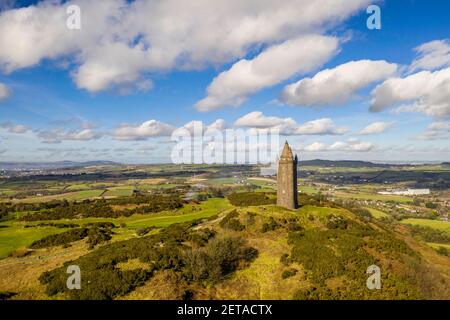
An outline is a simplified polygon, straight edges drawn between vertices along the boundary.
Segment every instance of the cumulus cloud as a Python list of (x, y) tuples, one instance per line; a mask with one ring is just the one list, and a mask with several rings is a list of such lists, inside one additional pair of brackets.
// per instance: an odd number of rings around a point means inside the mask
[(286, 86), (283, 90), (281, 96), (281, 101), (291, 105), (316, 106), (345, 103), (359, 90), (374, 82), (383, 80), (393, 75), (397, 69), (397, 65), (382, 61), (360, 60), (358, 61), (353, 61), (343, 64), (331, 69), (326, 69), (319, 72), (312, 78), (306, 78), (292, 84)]
[(135, 125), (125, 124), (116, 129), (112, 134), (113, 138), (117, 140), (144, 140), (151, 137), (169, 136), (175, 128), (170, 125), (153, 119), (143, 123), (139, 125)]
[(0, 101), (8, 99), (11, 95), (11, 91), (5, 84), (1, 83), (0, 84)]
[(414, 49), (418, 54), (418, 56), (412, 63), (410, 67), (410, 71), (413, 72), (417, 70), (435, 70), (439, 68), (450, 66), (450, 40), (437, 40), (425, 43)]
[(337, 52), (338, 42), (337, 38), (318, 35), (307, 35), (270, 47), (251, 60), (243, 59), (237, 62), (228, 70), (223, 72), (216, 77), (209, 86), (207, 90), (207, 97), (201, 100), (196, 104), (196, 108), (201, 111), (209, 111), (228, 106), (239, 106), (246, 100), (248, 96), (264, 88), (269, 87), (289, 78), (296, 74), (309, 71), (321, 65)]
[(254, 111), (236, 120), (234, 125), (239, 127), (258, 128), (269, 128), (278, 129), (282, 135), (338, 135), (346, 133), (348, 130), (343, 127), (337, 127), (331, 119), (325, 118), (318, 119), (299, 124), (293, 118), (283, 118), (272, 116), (265, 116), (261, 111)]
[[(165, 71), (199, 69), (210, 65), (214, 66), (242, 58), (260, 45), (270, 46), (279, 43), (319, 30), (324, 32), (360, 10), (366, 8), (370, 0), (290, 0), (284, 1), (200, 0), (195, 2), (174, 0), (136, 1), (119, 0), (101, 1), (80, 0), (64, 1), (46, 0), (32, 6), (4, 11), (0, 17), (0, 68), (8, 72), (37, 65), (44, 59), (56, 60), (62, 58), (68, 60), (74, 67), (72, 74), (78, 87), (94, 92), (124, 85), (129, 86), (146, 80), (144, 74)], [(80, 5), (82, 16), (82, 30), (68, 30), (66, 26), (66, 7), (71, 4)]]
[(450, 67), (433, 72), (427, 71), (422, 71), (408, 76), (404, 78), (397, 77), (386, 80), (372, 91), (372, 98), (370, 110), (374, 112), (380, 111), (398, 104), (403, 103), (397, 110), (397, 112), (418, 112), (435, 117), (448, 117), (450, 114)]
[(294, 134), (303, 135), (340, 135), (346, 133), (349, 129), (342, 127), (337, 127), (331, 119), (327, 118), (322, 118), (316, 120), (310, 121), (300, 125), (295, 129)]
[(377, 134), (385, 132), (388, 128), (392, 126), (394, 124), (391, 122), (375, 122), (370, 124), (364, 128), (358, 133), (361, 135), (366, 135)]
[(428, 125), (428, 126), (426, 130), (423, 134), (418, 137), (419, 140), (434, 140), (449, 139), (450, 137), (450, 122), (446, 122), (442, 121), (443, 122), (434, 122)]
[(315, 152), (326, 151), (327, 149), (327, 145), (323, 143), (318, 142), (314, 142), (314, 143), (308, 145), (303, 148), (302, 150), (309, 152)]
[(367, 152), (375, 150), (375, 145), (369, 142), (365, 142), (355, 139), (351, 139), (347, 141), (338, 141), (333, 143), (329, 145), (319, 142), (315, 142), (306, 146), (300, 148), (300, 150), (308, 152), (322, 152), (326, 151), (343, 152)]
[(268, 128), (285, 125), (288, 126), (295, 126), (296, 124), (295, 120), (291, 118), (283, 118), (272, 116), (265, 116), (262, 112), (258, 111), (254, 111), (247, 114), (237, 119), (234, 123), (234, 125), (240, 127), (263, 128)]
[(200, 134), (205, 134), (209, 130), (214, 130), (223, 131), (229, 127), (224, 119), (218, 119), (213, 122), (209, 124), (206, 124), (201, 121), (195, 120), (189, 122), (180, 127), (179, 127), (172, 131), (173, 136), (191, 136), (195, 137), (195, 135)]
[(6, 129), (7, 131), (11, 133), (20, 134), (25, 133), (30, 130), (30, 128), (24, 125), (19, 124), (15, 124), (11, 122), (3, 122), (5, 123), (0, 123), (0, 128)]
[(95, 131), (91, 129), (87, 129), (67, 131), (63, 129), (59, 128), (55, 128), (48, 130), (39, 130), (35, 131), (36, 136), (41, 139), (43, 143), (60, 143), (67, 140), (70, 141), (87, 141), (99, 139), (103, 136), (103, 133)]

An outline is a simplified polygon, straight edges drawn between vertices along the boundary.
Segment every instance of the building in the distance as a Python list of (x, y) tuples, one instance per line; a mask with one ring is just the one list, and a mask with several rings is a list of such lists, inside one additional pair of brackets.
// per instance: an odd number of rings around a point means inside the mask
[(277, 205), (291, 209), (296, 209), (298, 206), (297, 177), (297, 168), (298, 160), (297, 155), (294, 156), (291, 149), (289, 145), (286, 140), (286, 142), (283, 149), (278, 161), (277, 182)]
[(408, 196), (421, 195), (429, 195), (430, 193), (430, 189), (415, 189), (410, 188), (406, 189), (396, 189), (388, 191), (382, 191), (378, 192), (379, 194), (392, 195), (404, 195)]

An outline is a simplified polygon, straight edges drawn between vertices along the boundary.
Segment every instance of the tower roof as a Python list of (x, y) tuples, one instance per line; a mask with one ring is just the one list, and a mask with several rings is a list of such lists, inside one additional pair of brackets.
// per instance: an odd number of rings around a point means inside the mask
[(287, 141), (286, 141), (283, 148), (280, 158), (284, 158), (293, 159), (293, 155), (292, 150)]

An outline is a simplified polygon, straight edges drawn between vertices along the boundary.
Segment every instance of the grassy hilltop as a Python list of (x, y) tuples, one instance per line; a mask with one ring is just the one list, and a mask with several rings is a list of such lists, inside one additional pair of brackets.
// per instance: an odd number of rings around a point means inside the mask
[[(314, 160), (299, 165), (299, 210), (288, 210), (276, 206), (276, 179), (260, 175), (259, 167), (234, 165), (111, 165), (37, 168), (8, 171), (0, 179), (0, 299), (434, 299), (448, 299), (450, 295), (450, 240), (448, 167), (441, 165), (383, 165), (366, 163), (318, 161)], [(67, 266), (73, 264), (80, 265), (82, 290), (66, 290)], [(382, 290), (370, 290), (366, 288), (367, 267), (374, 264), (381, 268)], [(380, 194), (387, 189), (430, 188), (431, 194), (416, 196)]]
[[(116, 212), (122, 212), (116, 218), (101, 217), (101, 204), (96, 205), (97, 210), (83, 216), (70, 216), (49, 220), (52, 210), (2, 224), (8, 233), (0, 233), (9, 245), (17, 247), (10, 257), (0, 260), (0, 291), (16, 294), (13, 298), (30, 299), (355, 299), (442, 299), (450, 297), (450, 258), (415, 239), (406, 225), (387, 223), (372, 217), (366, 209), (340, 206), (317, 196), (301, 196), (302, 207), (296, 210), (289, 210), (275, 206), (275, 194), (260, 192), (230, 193), (227, 198), (209, 198), (199, 202), (184, 203), (181, 207), (167, 210), (163, 205), (152, 211), (123, 216), (125, 208), (139, 208), (140, 205), (114, 204)], [(66, 285), (66, 269), (69, 264), (79, 265), (82, 271), (82, 290), (67, 290)], [(382, 290), (368, 290), (366, 268), (375, 263), (381, 268)], [(78, 213), (75, 206), (68, 211)]]

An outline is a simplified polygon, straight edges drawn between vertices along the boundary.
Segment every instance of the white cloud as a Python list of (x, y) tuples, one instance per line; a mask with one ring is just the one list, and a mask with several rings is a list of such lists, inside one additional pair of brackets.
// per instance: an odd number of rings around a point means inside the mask
[(8, 132), (13, 133), (20, 134), (25, 133), (30, 130), (27, 126), (18, 124), (15, 124), (10, 122), (6, 122), (4, 123), (0, 123), (0, 127), (7, 130)]
[[(244, 57), (258, 46), (264, 45), (268, 46), (319, 30), (325, 32), (358, 11), (366, 8), (370, 0), (288, 0), (284, 1), (256, 0), (200, 0), (195, 2), (174, 0), (137, 1), (115, 0), (105, 1), (73, 0), (62, 3), (48, 0), (33, 6), (4, 11), (0, 17), (0, 68), (8, 72), (37, 65), (44, 59), (56, 60), (64, 57), (76, 67), (72, 74), (78, 87), (94, 92), (117, 86), (129, 85), (144, 81), (143, 74), (162, 71), (199, 69), (209, 65), (217, 65)], [(80, 5), (82, 16), (82, 30), (68, 30), (66, 26), (66, 7), (71, 4)]]
[(343, 127), (337, 127), (331, 119), (327, 118), (322, 118), (317, 120), (309, 121), (300, 125), (295, 129), (294, 134), (303, 135), (338, 135), (346, 133), (348, 130)]
[(1, 83), (0, 84), (0, 101), (8, 99), (11, 95), (11, 91), (5, 84)]
[(404, 78), (392, 78), (385, 81), (376, 87), (372, 92), (373, 100), (372, 98), (370, 110), (374, 112), (380, 111), (400, 103), (405, 103), (397, 109), (397, 112), (418, 112), (435, 117), (448, 117), (450, 114), (450, 68), (446, 68), (435, 72), (423, 71), (410, 75)]
[(237, 119), (234, 123), (234, 125), (239, 127), (262, 128), (268, 128), (285, 125), (286, 126), (295, 126), (296, 124), (295, 120), (291, 118), (283, 118), (272, 116), (265, 116), (262, 112), (258, 111), (254, 111), (247, 114)]
[(450, 138), (450, 122), (446, 122), (442, 121), (443, 122), (434, 122), (429, 125), (428, 125), (427, 129), (423, 134), (418, 137), (419, 140), (437, 140), (446, 139), (446, 140)]
[(212, 123), (211, 124), (207, 126), (207, 130), (210, 129), (215, 129), (221, 131), (225, 130), (227, 128), (227, 124), (226, 124), (225, 120), (222, 119), (218, 119)]
[(103, 133), (95, 131), (91, 129), (84, 129), (77, 131), (75, 130), (69, 131), (59, 128), (54, 128), (56, 129), (35, 131), (36, 136), (41, 139), (43, 143), (59, 143), (63, 141), (87, 141), (99, 139), (103, 136)]
[(358, 140), (350, 140), (346, 141), (339, 141), (335, 142), (330, 145), (328, 145), (319, 142), (315, 142), (304, 147), (300, 147), (300, 151), (313, 152), (367, 152), (372, 151), (376, 148), (375, 145), (369, 142), (365, 142)]
[(228, 70), (223, 72), (216, 77), (209, 86), (207, 90), (208, 96), (196, 103), (196, 108), (201, 111), (209, 111), (221, 108), (227, 106), (239, 106), (246, 100), (248, 96), (264, 88), (272, 86), (297, 74), (310, 71), (326, 62), (332, 56), (337, 52), (338, 42), (337, 38), (318, 35), (307, 35), (270, 47), (251, 60), (243, 59), (237, 62)]
[(331, 119), (325, 118), (318, 119), (299, 124), (293, 118), (283, 118), (272, 116), (265, 116), (261, 111), (254, 111), (236, 120), (234, 125), (238, 127), (259, 128), (273, 128), (279, 130), (280, 134), (287, 135), (338, 135), (346, 133), (348, 130), (343, 127), (337, 127)]
[(303, 148), (303, 150), (309, 152), (313, 152), (326, 151), (327, 147), (324, 143), (316, 142), (313, 143)]
[(410, 67), (410, 71), (413, 72), (417, 70), (435, 70), (442, 67), (450, 66), (450, 40), (437, 40), (425, 43), (414, 49), (418, 54), (418, 56), (412, 63)]
[(385, 132), (388, 128), (392, 126), (394, 124), (391, 122), (375, 122), (370, 124), (364, 128), (358, 133), (361, 135), (366, 135), (377, 134)]
[(114, 131), (112, 135), (116, 140), (144, 140), (151, 137), (169, 136), (175, 128), (170, 125), (156, 120), (150, 120), (138, 125), (132, 125), (126, 124), (121, 126)]
[(383, 80), (394, 74), (397, 69), (397, 65), (383, 61), (358, 60), (360, 61), (353, 61), (343, 64), (331, 69), (326, 69), (319, 72), (312, 78), (306, 78), (292, 84), (286, 86), (283, 90), (281, 96), (281, 100), (286, 103), (291, 105), (314, 106), (337, 104), (341, 104), (347, 101), (359, 90), (374, 82)]
[(80, 131), (72, 131), (65, 134), (62, 137), (63, 140), (77, 140), (84, 141), (93, 140), (101, 138), (103, 134), (90, 129), (84, 129)]

